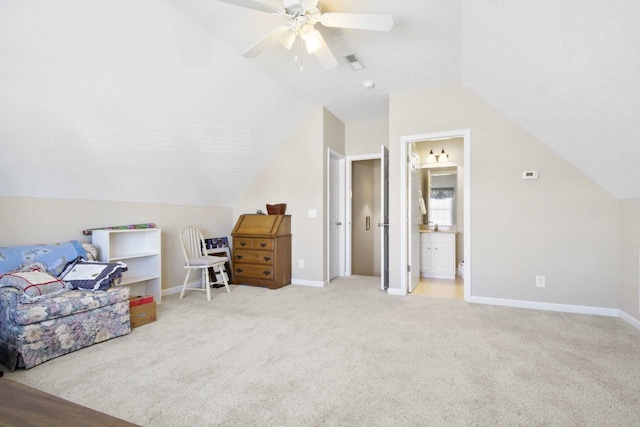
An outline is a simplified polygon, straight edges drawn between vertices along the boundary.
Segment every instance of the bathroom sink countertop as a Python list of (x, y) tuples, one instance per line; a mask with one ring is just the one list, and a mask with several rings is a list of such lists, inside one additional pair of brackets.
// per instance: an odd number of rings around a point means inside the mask
[(422, 233), (430, 233), (449, 234), (456, 234), (456, 231), (443, 230), (435, 231), (431, 229), (426, 229), (420, 228), (420, 230), (418, 230)]

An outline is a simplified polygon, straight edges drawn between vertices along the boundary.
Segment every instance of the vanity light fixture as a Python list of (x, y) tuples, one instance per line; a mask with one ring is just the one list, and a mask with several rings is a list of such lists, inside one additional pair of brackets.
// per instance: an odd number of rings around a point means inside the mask
[(433, 152), (433, 150), (430, 150), (430, 152), (426, 159), (426, 163), (436, 163), (437, 161), (437, 159)]
[(442, 149), (440, 154), (439, 155), (435, 155), (431, 149), (430, 152), (426, 159), (426, 163), (445, 163), (449, 162), (449, 159), (448, 154), (445, 153), (444, 149)]
[(449, 162), (449, 158), (447, 154), (445, 152), (443, 148), (441, 152), (441, 153), (438, 157), (438, 163), (442, 163)]

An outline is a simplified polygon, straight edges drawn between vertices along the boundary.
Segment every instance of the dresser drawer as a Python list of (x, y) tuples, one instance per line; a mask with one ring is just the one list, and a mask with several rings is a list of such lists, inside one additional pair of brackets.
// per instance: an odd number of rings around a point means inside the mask
[(274, 244), (272, 239), (246, 238), (235, 238), (234, 241), (234, 249), (248, 249), (269, 250), (273, 250)]
[(233, 258), (236, 263), (240, 262), (245, 263), (253, 263), (267, 265), (273, 265), (274, 261), (274, 256), (273, 252), (269, 251), (252, 250), (236, 249), (235, 254)]
[(273, 248), (273, 239), (253, 239), (253, 248), (255, 249), (268, 250), (272, 250)]
[(234, 249), (253, 249), (253, 239), (251, 238), (247, 238), (235, 237), (234, 240), (233, 245)]
[(236, 262), (234, 269), (234, 275), (237, 279), (241, 279), (242, 277), (259, 279), (266, 280), (274, 280), (274, 270), (273, 266), (267, 265), (248, 264), (240, 263)]

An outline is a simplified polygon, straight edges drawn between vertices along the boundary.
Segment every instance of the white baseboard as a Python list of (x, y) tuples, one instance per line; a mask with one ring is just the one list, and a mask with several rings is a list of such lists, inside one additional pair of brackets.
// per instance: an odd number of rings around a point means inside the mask
[(296, 285), (314, 287), (324, 287), (329, 284), (327, 283), (329, 282), (317, 281), (313, 281), (298, 279), (292, 279), (291, 282), (292, 285)]
[(640, 320), (637, 319), (633, 317), (627, 313), (621, 310), (619, 310), (620, 314), (619, 315), (620, 318), (631, 325), (640, 330)]
[[(296, 285), (314, 287), (323, 287), (329, 284), (324, 282), (318, 281), (312, 281), (297, 279), (292, 279), (291, 285)], [(162, 296), (170, 295), (180, 293), (183, 285), (179, 285), (173, 287), (162, 290)], [(187, 285), (188, 288), (201, 288), (201, 284), (200, 280), (195, 282), (192, 282)]]
[(389, 287), (387, 290), (387, 294), (389, 295), (400, 296), (405, 296), (408, 294), (400, 289), (394, 288)]
[(492, 305), (520, 308), (562, 312), (605, 316), (614, 317), (619, 317), (620, 313), (618, 309), (584, 306), (537, 302), (520, 300), (514, 300), (494, 298), (471, 296), (468, 302), (472, 303)]
[[(162, 296), (170, 295), (180, 293), (182, 289), (182, 285), (178, 285), (170, 288), (164, 289), (162, 291)], [(187, 288), (201, 288), (201, 281), (199, 280), (196, 282), (192, 282), (188, 284), (187, 283)]]

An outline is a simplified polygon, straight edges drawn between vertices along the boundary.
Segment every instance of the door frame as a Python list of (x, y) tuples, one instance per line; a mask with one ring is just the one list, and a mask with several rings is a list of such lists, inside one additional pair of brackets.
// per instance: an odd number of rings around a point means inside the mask
[(379, 225), (380, 229), (380, 261), (381, 283), (381, 290), (388, 292), (390, 279), (389, 252), (390, 243), (389, 234), (389, 198), (390, 176), (390, 155), (388, 146), (382, 145), (380, 152), (380, 188), (381, 216)]
[[(332, 247), (331, 230), (331, 182), (332, 178), (331, 169), (331, 163), (335, 161), (339, 162), (338, 173), (338, 186), (339, 190), (338, 201), (338, 215), (343, 225), (345, 224), (345, 157), (346, 156), (328, 147), (327, 158), (327, 188), (326, 195), (327, 199), (326, 224), (327, 252), (326, 251), (327, 261), (326, 270), (327, 278), (326, 283), (330, 282), (331, 278), (331, 251)], [(339, 262), (338, 271), (338, 277), (345, 275), (345, 258), (346, 253), (345, 246), (345, 231), (346, 227), (343, 227), (339, 230), (338, 255)]]
[(464, 218), (463, 222), (464, 238), (464, 300), (469, 302), (471, 297), (471, 268), (472, 264), (471, 255), (471, 178), (472, 171), (471, 164), (471, 133), (470, 129), (448, 131), (405, 136), (401, 136), (400, 177), (401, 186), (400, 191), (401, 196), (400, 205), (400, 276), (401, 282), (400, 295), (407, 295), (407, 280), (408, 250), (407, 246), (409, 238), (408, 216), (407, 207), (408, 191), (407, 172), (410, 165), (407, 159), (409, 144), (426, 141), (453, 138), (464, 138)]
[(345, 276), (352, 276), (352, 237), (352, 187), (352, 172), (353, 162), (357, 161), (372, 160), (381, 160), (381, 153), (377, 153), (373, 154), (359, 155), (346, 156), (346, 193), (347, 197), (346, 208), (346, 223), (347, 227), (345, 227), (346, 237), (346, 245), (345, 258), (346, 262), (345, 269)]
[[(413, 284), (417, 287), (420, 281), (420, 262), (421, 258), (420, 249), (420, 238), (419, 227), (409, 227), (407, 236), (412, 236), (408, 241), (411, 241), (411, 245), (407, 244), (407, 261), (411, 268), (407, 273), (407, 293), (412, 292), (415, 288)], [(408, 165), (406, 169), (407, 179), (407, 217), (413, 217), (414, 209), (419, 209), (419, 203), (413, 192), (418, 191), (420, 187), (418, 182), (416, 190), (413, 185), (409, 185), (412, 181), (415, 173), (419, 181), (421, 169), (419, 163), (419, 156), (411, 149), (407, 155), (408, 161)], [(418, 164), (416, 169), (413, 164), (415, 159), (418, 159)], [(415, 235), (416, 241), (412, 241)], [(407, 145), (408, 149), (412, 145)], [(409, 221), (406, 225), (409, 226)]]

